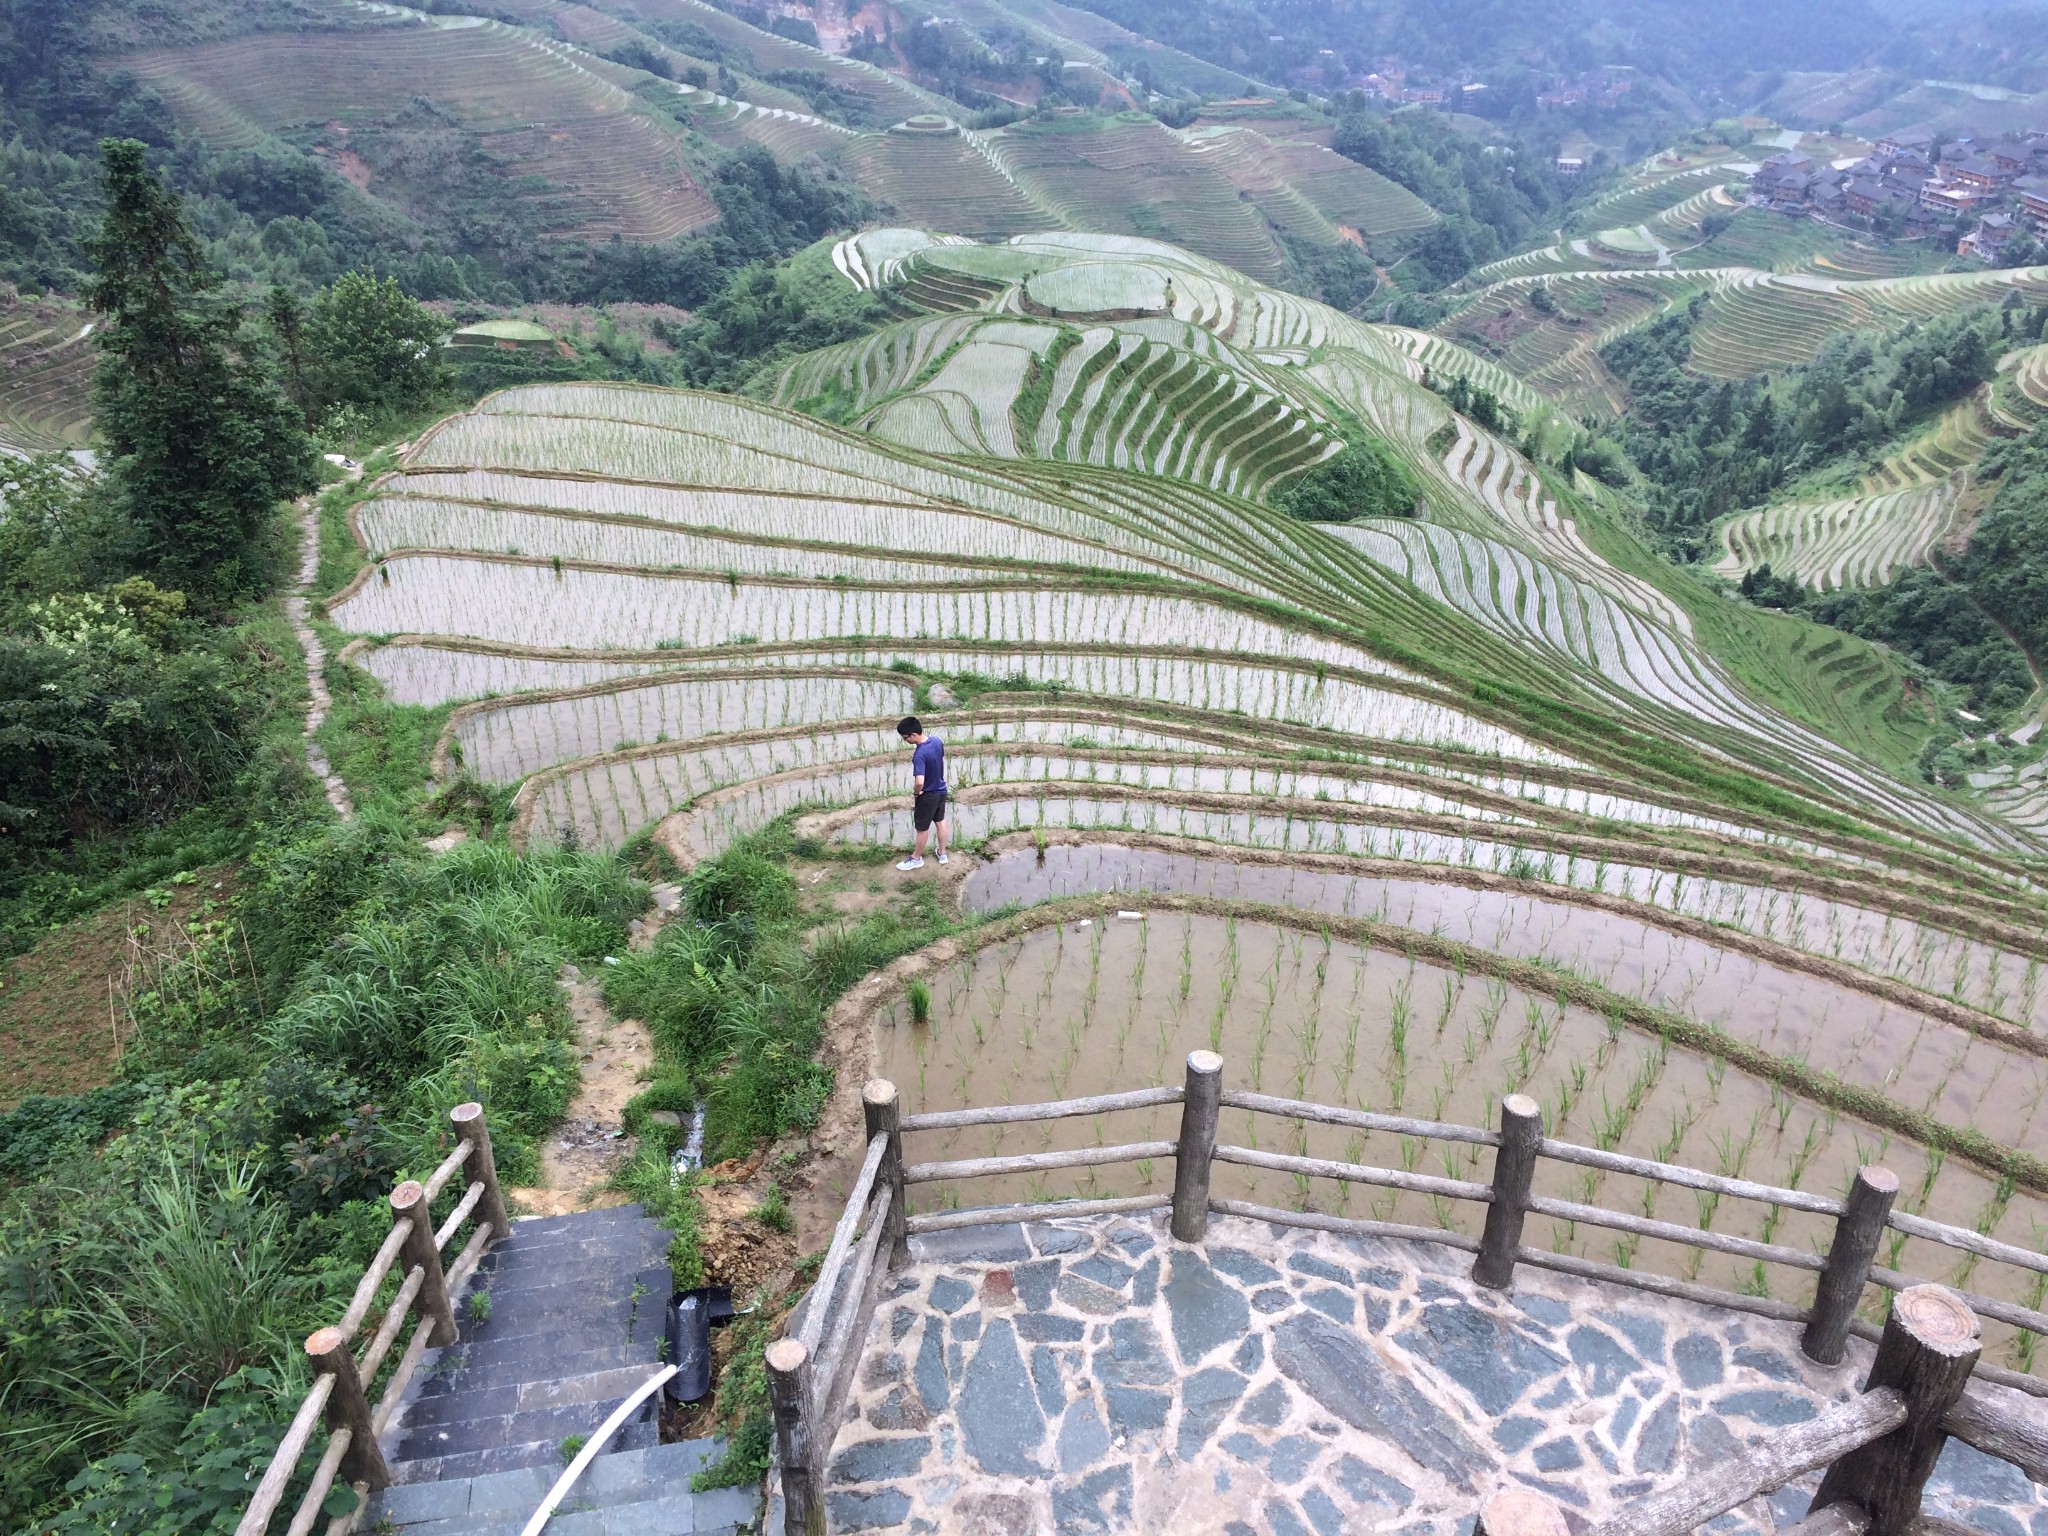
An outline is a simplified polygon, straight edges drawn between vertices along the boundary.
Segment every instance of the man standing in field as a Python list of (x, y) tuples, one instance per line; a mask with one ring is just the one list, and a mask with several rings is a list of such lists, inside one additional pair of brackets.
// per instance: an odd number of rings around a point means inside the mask
[(913, 814), (915, 841), (913, 854), (895, 866), (905, 872), (923, 868), (925, 848), (936, 825), (937, 863), (946, 866), (949, 835), (944, 744), (939, 738), (927, 734), (915, 716), (903, 718), (898, 727), (899, 736), (913, 747), (912, 767), (914, 798)]

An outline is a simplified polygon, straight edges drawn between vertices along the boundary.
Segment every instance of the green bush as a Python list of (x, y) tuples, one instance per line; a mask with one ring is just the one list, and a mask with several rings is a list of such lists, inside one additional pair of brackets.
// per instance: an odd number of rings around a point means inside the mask
[(1417, 515), (1421, 493), (1410, 471), (1381, 444), (1371, 440), (1354, 441), (1340, 453), (1316, 466), (1286, 489), (1277, 500), (1281, 510), (1307, 521), (1339, 522), (1368, 517), (1407, 517)]

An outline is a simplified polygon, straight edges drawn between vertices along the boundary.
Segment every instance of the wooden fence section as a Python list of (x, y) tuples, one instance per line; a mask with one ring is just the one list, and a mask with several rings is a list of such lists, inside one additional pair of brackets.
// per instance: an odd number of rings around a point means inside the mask
[[(355, 1509), (328, 1522), (327, 1536), (346, 1536), (356, 1525), (367, 1493), (389, 1485), (392, 1477), (379, 1445), (427, 1348), (453, 1344), (458, 1336), (452, 1302), (493, 1242), (510, 1234), (482, 1105), (466, 1102), (449, 1113), (459, 1143), (427, 1180), (400, 1183), (390, 1194), (393, 1228), (362, 1277), (340, 1322), (311, 1334), (304, 1345), (318, 1376), (292, 1421), (236, 1530), (236, 1536), (264, 1536), (318, 1424), (326, 1424), (328, 1442), (288, 1527), (288, 1536), (308, 1536), (338, 1478), (352, 1486), (358, 1498)], [(374, 1335), (358, 1357), (351, 1349), (385, 1281), (401, 1263), (403, 1278)], [(374, 1405), (366, 1394), (409, 1318), (414, 1322), (405, 1349)], [(437, 1228), (432, 1222), (432, 1204), (464, 1169), (470, 1177), (461, 1198)], [(477, 1223), (468, 1243), (444, 1270), (442, 1253), (472, 1216)]]
[[(902, 1115), (895, 1085), (877, 1080), (865, 1088), (869, 1150), (795, 1336), (768, 1346), (768, 1364), (786, 1506), (785, 1536), (823, 1536), (823, 1471), (884, 1268), (875, 1261), (886, 1240), (889, 1268), (907, 1261), (907, 1235), (1002, 1222), (1168, 1209), (1174, 1239), (1199, 1243), (1212, 1213), (1361, 1237), (1426, 1242), (1472, 1253), (1477, 1284), (1505, 1290), (1522, 1264), (1803, 1325), (1802, 1351), (1821, 1364), (1839, 1364), (1852, 1334), (1878, 1342), (1878, 1361), (1863, 1399), (1733, 1463), (1641, 1501), (1591, 1536), (1676, 1536), (1822, 1465), (1831, 1468), (1802, 1536), (1899, 1536), (1917, 1514), (1920, 1488), (1944, 1439), (1952, 1434), (2048, 1483), (2048, 1443), (1967, 1387), (1974, 1380), (2048, 1398), (2048, 1381), (1980, 1363), (1978, 1316), (2048, 1336), (2048, 1312), (1924, 1283), (1875, 1263), (1885, 1232), (1900, 1233), (2044, 1275), (2048, 1257), (1960, 1228), (1892, 1210), (1899, 1181), (1885, 1168), (1863, 1167), (1842, 1200), (1558, 1141), (1543, 1135), (1541, 1107), (1522, 1094), (1503, 1099), (1498, 1131), (1350, 1109), (1222, 1088), (1222, 1058), (1200, 1050), (1188, 1056), (1185, 1083), (1063, 1101)], [(1533, 1193), (1535, 1170), (1546, 1160), (1832, 1218), (1833, 1233), (1825, 1254)], [(1817, 1275), (1811, 1307), (1528, 1246), (1522, 1228), (1531, 1214), (1725, 1254)], [(1224, 1107), (1356, 1130), (1494, 1149), (1493, 1177), (1484, 1183), (1217, 1142)], [(1289, 1210), (1212, 1196), (1211, 1173), (1219, 1162), (1484, 1205), (1482, 1234)], [(1066, 1119), (1177, 1103), (1183, 1107), (1178, 1139), (938, 1162), (905, 1163), (905, 1133)], [(1129, 1163), (1173, 1157), (1174, 1194), (976, 1207), (905, 1216), (905, 1189), (912, 1184)], [(1491, 1536), (1563, 1536), (1562, 1515), (1519, 1498), (1481, 1518)], [(1857, 1317), (1867, 1286), (1894, 1295), (1884, 1327)]]

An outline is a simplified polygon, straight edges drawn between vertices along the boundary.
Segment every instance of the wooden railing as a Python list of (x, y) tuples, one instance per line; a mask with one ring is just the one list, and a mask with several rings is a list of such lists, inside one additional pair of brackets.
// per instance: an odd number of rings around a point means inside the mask
[[(359, 1518), (365, 1496), (393, 1481), (378, 1439), (388, 1428), (427, 1348), (453, 1344), (458, 1336), (452, 1303), (493, 1241), (510, 1233), (482, 1106), (467, 1102), (449, 1112), (458, 1143), (424, 1183), (407, 1180), (391, 1191), (392, 1229), (363, 1275), (340, 1322), (310, 1334), (304, 1346), (317, 1374), (236, 1529), (236, 1536), (261, 1536), (269, 1527), (302, 1455), (323, 1422), (328, 1442), (288, 1527), (288, 1536), (308, 1536), (338, 1478), (352, 1486), (358, 1498), (354, 1510), (330, 1520), (326, 1536), (347, 1536)], [(401, 1263), (403, 1277), (368, 1345), (357, 1355), (352, 1348), (387, 1277)], [(403, 1352), (374, 1405), (367, 1392), (409, 1318), (414, 1322)], [(470, 1179), (457, 1203), (437, 1228), (431, 1214), (433, 1203), (465, 1168)], [(442, 1252), (473, 1215), (478, 1224), (460, 1254), (443, 1270)]]
[[(1507, 1289), (1521, 1264), (1803, 1325), (1801, 1350), (1820, 1364), (1839, 1364), (1851, 1335), (1878, 1341), (1878, 1365), (1864, 1399), (1701, 1479), (1690, 1503), (1678, 1497), (1691, 1483), (1644, 1500), (1641, 1524), (1603, 1526), (1594, 1536), (1675, 1536), (1811, 1469), (1848, 1466), (1851, 1483), (1823, 1484), (1829, 1526), (1803, 1536), (1897, 1535), (1904, 1493), (1873, 1491), (1872, 1479), (1900, 1486), (1909, 1460), (1922, 1482), (1934, 1463), (1918, 1449), (1952, 1435), (2048, 1481), (2048, 1445), (1981, 1395), (1959, 1395), (1972, 1380), (2048, 1397), (2048, 1381), (1979, 1362), (1978, 1316), (2048, 1336), (2048, 1313), (1922, 1282), (1875, 1263), (1886, 1231), (2048, 1275), (2048, 1256), (1892, 1208), (1899, 1182), (1888, 1169), (1863, 1167), (1843, 1200), (1546, 1138), (1538, 1104), (1521, 1094), (1503, 1099), (1498, 1131), (1328, 1106), (1222, 1087), (1222, 1058), (1202, 1050), (1187, 1057), (1185, 1084), (1053, 1102), (901, 1115), (896, 1086), (878, 1080), (865, 1086), (868, 1151), (819, 1274), (791, 1336), (768, 1346), (767, 1357), (785, 1504), (785, 1536), (822, 1536), (823, 1471), (883, 1272), (907, 1261), (907, 1236), (990, 1223), (1167, 1210), (1175, 1240), (1202, 1242), (1212, 1213), (1355, 1236), (1431, 1243), (1474, 1254), (1473, 1279), (1488, 1289)], [(1833, 1219), (1825, 1253), (1533, 1193), (1536, 1169), (1547, 1160)], [(1818, 1277), (1810, 1307), (1525, 1245), (1523, 1227), (1531, 1214), (1805, 1271)], [(1492, 1177), (1482, 1182), (1218, 1143), (1220, 1111), (1228, 1108), (1357, 1131), (1494, 1149)], [(1482, 1234), (1276, 1208), (1211, 1195), (1216, 1162), (1484, 1205)], [(949, 1161), (906, 1163), (904, 1134), (1090, 1116), (1173, 1104), (1182, 1106), (1178, 1139)], [(914, 1184), (1123, 1164), (1173, 1157), (1173, 1194), (974, 1207), (906, 1216), (904, 1190)], [(1955, 1390), (1937, 1403), (1916, 1385), (1960, 1325), (1967, 1318), (1967, 1363), (1953, 1369)], [(1537, 1526), (1552, 1516), (1516, 1500), (1493, 1514), (1495, 1536), (1525, 1518), (1534, 1523), (1512, 1536), (1562, 1536)], [(1896, 1294), (1884, 1328), (1856, 1316), (1867, 1284)], [(1695, 1518), (1692, 1511), (1746, 1478), (1768, 1483)], [(1860, 1448), (1891, 1446), (1905, 1434), (1917, 1449), (1857, 1457)]]

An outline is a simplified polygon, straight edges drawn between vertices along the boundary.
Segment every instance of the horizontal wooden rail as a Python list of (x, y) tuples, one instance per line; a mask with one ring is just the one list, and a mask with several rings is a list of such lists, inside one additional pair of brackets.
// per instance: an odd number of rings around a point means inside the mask
[(1711, 1466), (1672, 1487), (1646, 1495), (1594, 1527), (1588, 1536), (1662, 1536), (1692, 1531), (1757, 1496), (1780, 1488), (1800, 1475), (1834, 1463), (1851, 1451), (1865, 1446), (1905, 1424), (1908, 1413), (1906, 1399), (1898, 1390), (1880, 1387), (1807, 1423), (1774, 1430), (1764, 1442), (1729, 1460)]
[(403, 1226), (393, 1225), (358, 1284), (338, 1326), (345, 1339), (352, 1339), (359, 1330), (403, 1245), (407, 1235)]
[(430, 1203), (438, 1198), (456, 1172), (468, 1161), (473, 1151), (473, 1145), (467, 1141), (462, 1141), (448, 1154), (424, 1183), (427, 1199)]
[(1179, 1103), (1184, 1091), (1176, 1087), (1158, 1087), (1061, 1101), (923, 1113), (903, 1117), (900, 1128), (905, 1132), (964, 1128), (1041, 1121), (1155, 1107)]
[(1494, 1195), (1490, 1186), (1474, 1182), (1351, 1163), (1272, 1152), (1222, 1143), (1212, 1149), (1215, 1160), (1268, 1170), (1396, 1189), (1415, 1194), (1489, 1203)]
[(879, 1276), (877, 1256), (887, 1229), (893, 1191), (885, 1185), (877, 1189), (867, 1215), (863, 1237), (852, 1259), (845, 1290), (817, 1361), (814, 1389), (823, 1394), (817, 1408), (822, 1423), (838, 1424), (849, 1388), (857, 1355), (865, 1337), (872, 1310), (875, 1283)]
[[(338, 1480), (346, 1477), (360, 1498), (355, 1510), (329, 1522), (328, 1536), (346, 1536), (361, 1515), (361, 1496), (387, 1485), (391, 1476), (378, 1440), (394, 1420), (427, 1349), (439, 1333), (447, 1343), (455, 1338), (452, 1298), (475, 1271), (492, 1241), (510, 1232), (481, 1105), (458, 1105), (449, 1116), (459, 1142), (424, 1184), (403, 1182), (391, 1193), (392, 1225), (354, 1290), (338, 1325), (317, 1330), (305, 1342), (318, 1374), (272, 1458), (236, 1529), (238, 1536), (263, 1536), (321, 1417), (326, 1418), (328, 1438), (286, 1536), (306, 1536), (324, 1512), (325, 1501)], [(402, 1261), (404, 1274), (360, 1360), (350, 1350), (385, 1283)], [(431, 1203), (465, 1165), (477, 1174), (438, 1229), (431, 1224)], [(410, 1337), (374, 1408), (365, 1396), (409, 1318), (414, 1322)], [(462, 1252), (444, 1272), (440, 1252), (472, 1217), (477, 1224)]]
[[(788, 1512), (785, 1536), (810, 1536), (823, 1526), (823, 1474), (878, 1275), (907, 1261), (906, 1237), (977, 1226), (1168, 1210), (1175, 1240), (1199, 1244), (1212, 1213), (1363, 1238), (1422, 1242), (1474, 1254), (1473, 1277), (1481, 1285), (1503, 1290), (1521, 1265), (1806, 1327), (1801, 1347), (1814, 1360), (1833, 1365), (1851, 1336), (1880, 1341), (1879, 1366), (1908, 1348), (1929, 1360), (1952, 1359), (1934, 1373), (2048, 1397), (2048, 1381), (1983, 1365), (1975, 1342), (1976, 1314), (2048, 1337), (2048, 1311), (1921, 1284), (1874, 1261), (1886, 1228), (2045, 1274), (2048, 1257), (1892, 1209), (1899, 1180), (1883, 1167), (1860, 1167), (1843, 1199), (1546, 1138), (1539, 1104), (1520, 1094), (1503, 1098), (1498, 1132), (1222, 1088), (1222, 1058), (1203, 1050), (1188, 1055), (1186, 1085), (1049, 1102), (901, 1116), (894, 1085), (874, 1081), (864, 1090), (871, 1146), (795, 1336), (770, 1347), (769, 1372)], [(1685, 1536), (1716, 1516), (1815, 1467), (1829, 1466), (1829, 1483), (1801, 1532), (1815, 1536), (1908, 1536), (1899, 1511), (1917, 1504), (1930, 1426), (2013, 1460), (2037, 1480), (2048, 1468), (2048, 1437), (1982, 1403), (1958, 1404), (1948, 1428), (1912, 1378), (1873, 1374), (1870, 1392), (1821, 1419), (1774, 1434), (1767, 1445), (1627, 1507), (1589, 1536)], [(1533, 1173), (1546, 1160), (1832, 1218), (1834, 1230), (1825, 1253), (1533, 1193)], [(1523, 1243), (1523, 1220), (1531, 1215), (1793, 1269), (1819, 1277), (1812, 1306), (1731, 1291)], [(1492, 1180), (1484, 1182), (1219, 1142), (1218, 1117), (1226, 1108), (1373, 1133), (1493, 1148)], [(1180, 1104), (1179, 1139), (906, 1165), (901, 1156), (902, 1132), (1007, 1125)], [(1487, 1216), (1483, 1235), (1215, 1198), (1209, 1188), (1216, 1163), (1481, 1204)], [(908, 1214), (903, 1192), (917, 1183), (1085, 1168), (1173, 1158), (1173, 1194), (1025, 1202)], [(1967, 1360), (1949, 1350), (1938, 1326), (1909, 1325), (1902, 1345), (1893, 1330), (1908, 1301), (1919, 1308), (1921, 1324), (1969, 1327)], [(1899, 1294), (1883, 1331), (1855, 1316), (1870, 1284)], [(1854, 1459), (1910, 1421), (1913, 1447), (1871, 1450), (1869, 1465), (1891, 1468), (1873, 1482)]]
[(1676, 1299), (1744, 1312), (1781, 1321), (1802, 1321), (1806, 1315), (1806, 1308), (1773, 1298), (1749, 1296), (1590, 1259), (1524, 1246), (1517, 1253), (1517, 1262), (1575, 1276), (1636, 1289)]
[(910, 1215), (907, 1222), (909, 1233), (917, 1234), (1014, 1221), (1042, 1221), (1116, 1214), (1133, 1214), (1170, 1207), (1172, 1197), (1164, 1195), (1025, 1203)]
[(386, 1310), (384, 1319), (358, 1364), (359, 1371), (365, 1380), (374, 1380), (383, 1360), (412, 1307), (424, 1280), (424, 1271), (416, 1267), (410, 1271)]
[(1222, 1106), (1355, 1129), (1492, 1147), (1499, 1145), (1499, 1134), (1484, 1129), (1317, 1104), (1239, 1090), (1224, 1090), (1219, 1097)]
[(799, 1337), (813, 1357), (818, 1352), (831, 1299), (837, 1295), (840, 1275), (852, 1246), (889, 1145), (887, 1135), (877, 1135), (872, 1138), (810, 1294), (817, 1302), (807, 1303)]
[(485, 1193), (485, 1185), (479, 1181), (470, 1184), (463, 1197), (435, 1233), (436, 1247), (444, 1247), (476, 1208)]
[(1825, 1257), (1808, 1251), (1611, 1210), (1601, 1207), (1545, 1197), (1531, 1197), (1525, 1207), (1529, 1213), (1599, 1227), (1817, 1272), (1825, 1267)]
[(1841, 1201), (1808, 1192), (1752, 1182), (1647, 1159), (1637, 1158), (1545, 1138), (1539, 1143), (1539, 1155), (1552, 1160), (1762, 1202), (1821, 1215), (1840, 1216), (1845, 1208)]
[(1176, 1151), (1176, 1142), (1154, 1141), (997, 1157), (912, 1164), (903, 1169), (903, 1181), (910, 1184), (1057, 1170), (1172, 1157)]
[(307, 1536), (323, 1514), (327, 1495), (353, 1442), (353, 1431), (344, 1428), (334, 1432), (287, 1530), (286, 1536)]
[(1453, 1230), (1430, 1228), (1364, 1219), (1336, 1217), (1319, 1213), (1294, 1211), (1235, 1200), (1211, 1199), (1208, 1207), (1215, 1213), (1369, 1239), (1388, 1239), (1431, 1243), (1468, 1252), (1476, 1252), (1479, 1240)]
[(323, 1374), (314, 1383), (289, 1425), (237, 1528), (237, 1536), (249, 1536), (264, 1529), (281, 1501), (297, 1462), (310, 1440), (334, 1388), (334, 1378)]
[[(2012, 1463), (2038, 1485), (2048, 1486), (2048, 1430), (2018, 1417), (1988, 1399), (1979, 1387), (1971, 1386), (1949, 1410), (1941, 1423), (1944, 1431), (1980, 1451)], [(1981, 1366), (1975, 1377), (1981, 1380), (1984, 1374)]]
[(2048, 1254), (2032, 1251), (1968, 1230), (1895, 1210), (1889, 1215), (1888, 1225), (1905, 1234), (1963, 1250), (2000, 1262), (2038, 1273), (2048, 1273)]

